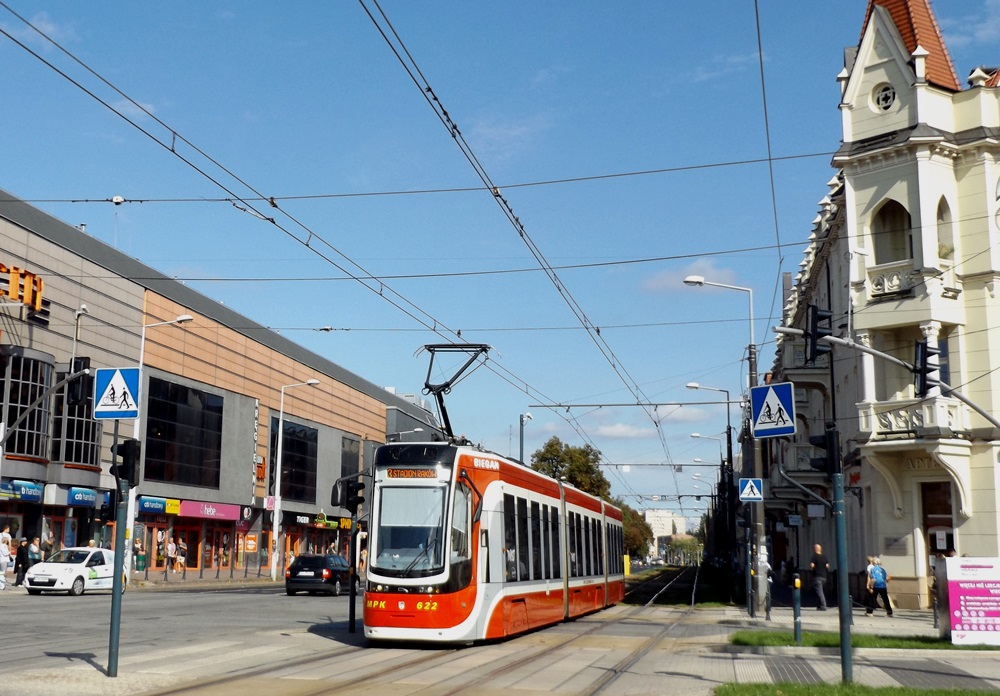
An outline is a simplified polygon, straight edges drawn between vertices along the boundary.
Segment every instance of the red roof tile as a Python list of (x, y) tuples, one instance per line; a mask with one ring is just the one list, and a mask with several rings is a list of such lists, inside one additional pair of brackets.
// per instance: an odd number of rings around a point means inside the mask
[(919, 46), (927, 50), (929, 54), (926, 59), (926, 80), (931, 84), (954, 91), (962, 91), (949, 54), (943, 40), (935, 17), (931, 9), (929, 0), (869, 0), (862, 31), (862, 37), (867, 29), (875, 5), (880, 5), (888, 11), (900, 34), (910, 54)]

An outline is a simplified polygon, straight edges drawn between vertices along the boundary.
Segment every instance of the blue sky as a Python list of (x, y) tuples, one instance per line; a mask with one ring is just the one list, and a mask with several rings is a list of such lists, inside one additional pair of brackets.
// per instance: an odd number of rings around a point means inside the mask
[[(858, 42), (866, 2), (761, 2), (759, 51), (754, 2), (511, 3), (427, 2), (216, 2), (134, 3), (114, 2), (9, 2), (0, 9), (0, 28), (33, 52), (0, 35), (4, 108), (0, 110), (0, 186), (102, 240), (380, 385), (419, 393), (428, 367), (421, 345), (446, 341), (407, 314), (492, 346), (490, 364), (459, 383), (446, 400), (455, 430), (499, 453), (518, 455), (518, 415), (531, 410), (524, 434), (527, 454), (554, 434), (575, 446), (590, 442), (613, 464), (718, 462), (718, 442), (690, 439), (692, 431), (720, 437), (727, 423), (724, 406), (660, 407), (661, 438), (649, 414), (635, 407), (545, 409), (534, 404), (634, 404), (636, 391), (651, 402), (715, 401), (721, 394), (684, 389), (691, 380), (739, 394), (746, 381), (747, 293), (682, 285), (688, 274), (752, 289), (762, 371), (773, 361), (771, 327), (780, 321), (780, 272), (797, 270), (840, 141), (839, 87), (844, 48)], [(976, 65), (998, 63), (1000, 0), (934, 4), (961, 82)], [(561, 295), (369, 17), (380, 7), (479, 164), (559, 279)], [(711, 479), (715, 470), (686, 467), (678, 474), (670, 468), (606, 469), (614, 491), (637, 507), (677, 507), (676, 503), (635, 499), (636, 495), (694, 493), (693, 470)], [(250, 201), (287, 233), (225, 197), (275, 197), (278, 208)], [(772, 190), (761, 82), (762, 53), (774, 184)], [(73, 57), (44, 41), (10, 11), (40, 28)], [(345, 273), (382, 278), (382, 295)], [(143, 106), (155, 119), (135, 107), (79, 63)], [(705, 504), (684, 498), (684, 514), (694, 517)]]

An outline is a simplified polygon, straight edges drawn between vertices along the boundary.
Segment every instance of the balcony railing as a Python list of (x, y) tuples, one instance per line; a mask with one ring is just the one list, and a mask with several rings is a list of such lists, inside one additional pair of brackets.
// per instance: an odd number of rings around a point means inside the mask
[(919, 274), (914, 267), (914, 263), (912, 259), (905, 260), (873, 266), (867, 269), (870, 297), (872, 299), (895, 294), (909, 290), (918, 284), (921, 280)]
[(968, 431), (970, 427), (970, 415), (968, 407), (953, 398), (941, 396), (920, 400), (898, 400), (868, 403), (864, 402), (858, 404), (861, 431), (870, 432), (873, 437), (886, 437), (903, 435), (909, 433), (911, 437), (919, 437), (927, 430), (940, 428), (957, 432)]

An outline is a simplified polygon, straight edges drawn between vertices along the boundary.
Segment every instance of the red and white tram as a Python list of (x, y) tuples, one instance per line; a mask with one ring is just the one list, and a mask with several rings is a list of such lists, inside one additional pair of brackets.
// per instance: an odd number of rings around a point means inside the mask
[(364, 598), (364, 629), (367, 639), (465, 643), (478, 640), (501, 638), (593, 612), (622, 601), (624, 593), (623, 531), (621, 510), (595, 497), (503, 457), (469, 446), (437, 442), (389, 444), (378, 448), (374, 456), (368, 547), (367, 580)]

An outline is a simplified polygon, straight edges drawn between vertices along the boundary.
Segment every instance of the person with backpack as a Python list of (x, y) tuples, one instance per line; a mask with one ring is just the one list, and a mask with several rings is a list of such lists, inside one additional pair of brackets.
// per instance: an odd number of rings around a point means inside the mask
[(881, 598), (888, 617), (893, 617), (893, 609), (887, 591), (887, 583), (891, 579), (886, 570), (882, 567), (880, 558), (876, 556), (869, 572), (868, 590), (871, 596), (871, 603), (866, 611), (867, 616), (873, 614), (874, 609), (877, 604), (877, 599)]

